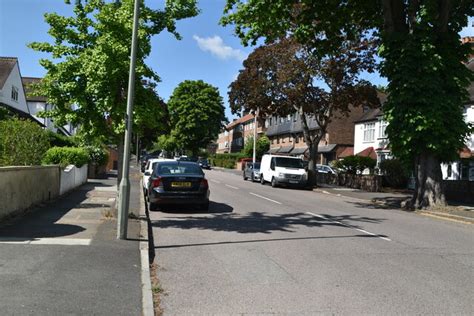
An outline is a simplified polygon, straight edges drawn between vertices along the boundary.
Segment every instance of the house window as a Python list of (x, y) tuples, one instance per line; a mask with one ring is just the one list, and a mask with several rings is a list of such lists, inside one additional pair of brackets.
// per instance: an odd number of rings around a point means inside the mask
[(364, 125), (364, 142), (369, 142), (374, 141), (375, 133), (375, 123), (367, 123), (365, 124)]
[(277, 144), (281, 143), (280, 142), (280, 138), (277, 136), (276, 140), (277, 138)]
[(227, 141), (226, 140), (224, 144), (225, 148), (228, 148), (229, 146), (229, 142)]
[(386, 132), (386, 128), (388, 124), (385, 120), (380, 120), (379, 123), (379, 138), (387, 138)]
[(12, 86), (11, 97), (12, 100), (17, 101), (18, 101), (18, 97), (19, 93), (18, 92), (18, 88), (14, 86)]

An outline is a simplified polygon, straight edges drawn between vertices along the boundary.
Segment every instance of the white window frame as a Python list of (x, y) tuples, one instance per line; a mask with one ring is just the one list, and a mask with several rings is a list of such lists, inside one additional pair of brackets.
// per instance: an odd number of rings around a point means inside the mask
[(373, 142), (375, 139), (375, 122), (371, 122), (369, 123), (365, 123), (363, 127), (363, 141), (366, 142)]
[(387, 138), (386, 129), (387, 125), (388, 127), (388, 122), (384, 121), (386, 120), (381, 119), (380, 121), (379, 119), (379, 131), (378, 138)]
[(19, 89), (15, 86), (12, 85), (11, 95), (11, 99), (14, 101), (18, 102), (19, 94)]

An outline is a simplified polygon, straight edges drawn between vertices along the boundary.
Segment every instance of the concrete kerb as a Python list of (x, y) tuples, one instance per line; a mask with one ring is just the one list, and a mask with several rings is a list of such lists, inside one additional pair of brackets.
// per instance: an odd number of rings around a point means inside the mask
[[(154, 310), (150, 270), (149, 243), (148, 218), (145, 207), (145, 203), (143, 194), (140, 194), (140, 211), (139, 215), (140, 223), (140, 239), (144, 238), (146, 241), (140, 241), (141, 271), (142, 293), (142, 314), (145, 316), (154, 316)], [(141, 180), (140, 183), (141, 186)]]

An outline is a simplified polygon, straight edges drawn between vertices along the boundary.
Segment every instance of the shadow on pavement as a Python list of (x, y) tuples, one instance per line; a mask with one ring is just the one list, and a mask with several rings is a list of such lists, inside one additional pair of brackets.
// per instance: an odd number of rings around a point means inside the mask
[(217, 214), (211, 217), (170, 217), (161, 219), (157, 221), (152, 221), (152, 226), (162, 228), (196, 229), (205, 230), (236, 232), (244, 234), (253, 233), (270, 233), (278, 231), (287, 232), (296, 232), (296, 226), (311, 227), (336, 226), (344, 227), (359, 228), (354, 222), (380, 223), (383, 219), (364, 217), (360, 217), (352, 215), (348, 215), (334, 216), (326, 214), (318, 214), (325, 218), (315, 217), (302, 212), (287, 214), (269, 214), (262, 212), (252, 212), (243, 215), (227, 214)]
[(0, 226), (0, 239), (13, 237), (24, 238), (27, 240), (36, 238), (68, 236), (84, 231), (84, 227), (68, 224), (61, 224), (55, 223), (73, 208), (77, 208), (81, 202), (87, 199), (87, 190), (76, 190), (65, 195), (53, 202), (42, 207), (35, 207), (23, 215), (19, 216)]
[(402, 197), (384, 197), (382, 198), (373, 198), (372, 201), (362, 202), (348, 202), (359, 208), (374, 209), (400, 209), (401, 207), (402, 202), (406, 200), (408, 198)]

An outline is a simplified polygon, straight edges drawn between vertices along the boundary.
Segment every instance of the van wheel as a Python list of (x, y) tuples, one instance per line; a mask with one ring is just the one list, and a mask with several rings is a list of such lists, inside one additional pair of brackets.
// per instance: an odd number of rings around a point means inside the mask
[(274, 177), (273, 177), (271, 181), (271, 186), (275, 188), (276, 186), (277, 188), (277, 183)]

